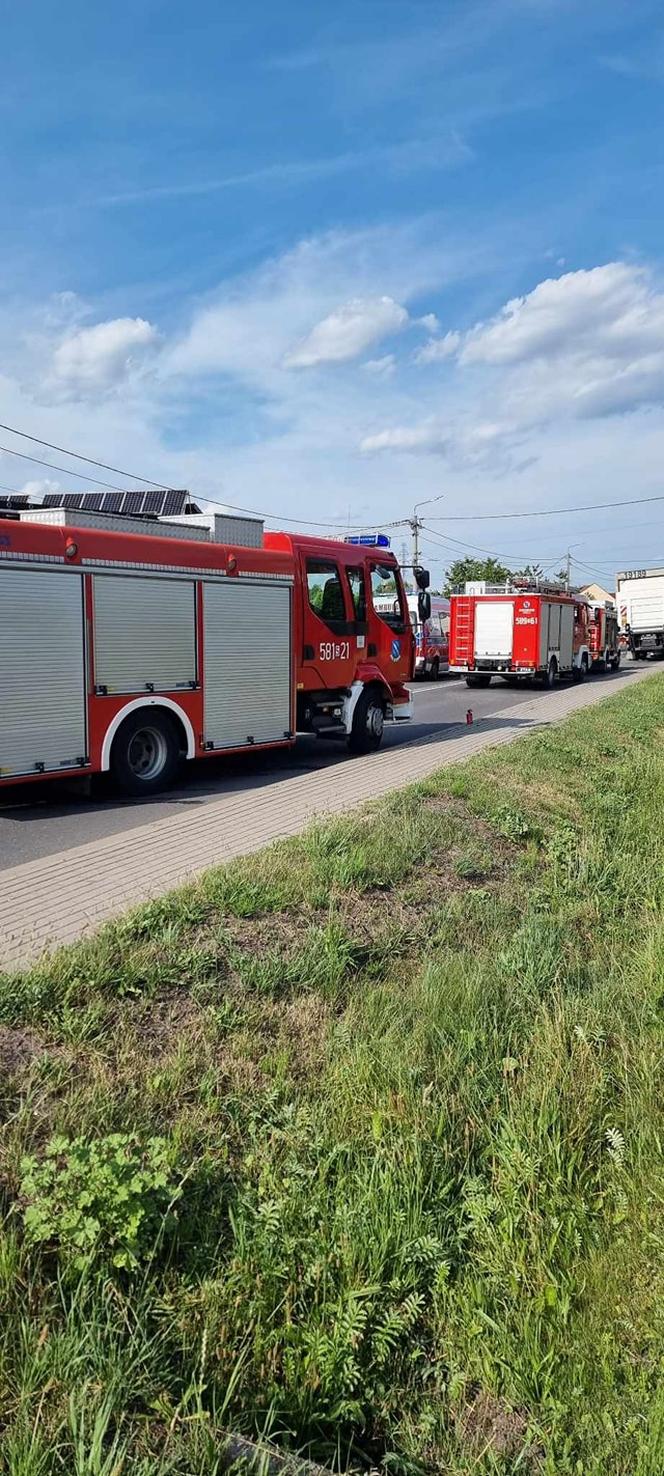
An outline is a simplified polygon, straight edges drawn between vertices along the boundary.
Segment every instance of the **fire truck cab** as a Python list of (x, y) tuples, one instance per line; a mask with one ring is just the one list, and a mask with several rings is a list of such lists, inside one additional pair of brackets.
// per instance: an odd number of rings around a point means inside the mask
[(346, 736), (351, 751), (364, 752), (379, 747), (385, 723), (408, 720), (412, 715), (412, 701), (405, 683), (412, 678), (414, 667), (414, 639), (400, 569), (382, 534), (339, 542), (296, 534), (267, 532), (264, 540), (265, 548), (290, 554), (294, 562), (295, 580), (294, 634), (297, 664), (297, 730), (312, 731), (323, 737)]

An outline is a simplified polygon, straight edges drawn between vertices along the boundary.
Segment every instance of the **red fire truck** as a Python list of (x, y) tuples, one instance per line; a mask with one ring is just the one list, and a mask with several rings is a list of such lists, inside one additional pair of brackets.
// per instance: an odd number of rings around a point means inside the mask
[(450, 637), (450, 670), (465, 675), (468, 686), (486, 687), (494, 674), (509, 681), (537, 677), (550, 687), (562, 676), (569, 675), (575, 680), (582, 681), (591, 669), (588, 605), (557, 586), (535, 587), (512, 584), (492, 588), (472, 586), (468, 593), (451, 596)]
[[(146, 795), (171, 783), (183, 758), (292, 744), (298, 729), (345, 738), (352, 752), (378, 748), (385, 723), (411, 717), (411, 696), (405, 684), (413, 675), (414, 642), (400, 570), (382, 535), (369, 547), (261, 530), (256, 546), (220, 539), (223, 519), (214, 518), (215, 536), (184, 518), (175, 524), (58, 508), (0, 516), (0, 628), (3, 634), (0, 685), (0, 784), (64, 774), (83, 775), (109, 770), (127, 792)], [(374, 606), (387, 586), (392, 593), (390, 614), (378, 614)]]
[(610, 601), (599, 603), (588, 600), (589, 623), (588, 630), (588, 641), (593, 671), (606, 672), (619, 669), (621, 658), (617, 612), (615, 607)]

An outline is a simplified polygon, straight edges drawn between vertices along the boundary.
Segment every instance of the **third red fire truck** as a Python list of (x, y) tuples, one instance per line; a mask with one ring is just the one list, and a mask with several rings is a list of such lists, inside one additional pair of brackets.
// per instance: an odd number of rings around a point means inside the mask
[(588, 632), (590, 652), (593, 670), (602, 672), (615, 671), (620, 666), (621, 656), (617, 610), (611, 601), (597, 602), (588, 599), (589, 623)]
[(550, 687), (563, 675), (582, 681), (591, 669), (590, 614), (587, 602), (557, 586), (528, 586), (512, 582), (498, 587), (488, 587), (482, 583), (469, 586), (466, 593), (452, 595), (450, 621), (450, 671), (465, 675), (468, 686), (488, 686), (494, 674), (508, 680), (538, 678)]
[[(128, 792), (145, 795), (170, 783), (182, 759), (293, 743), (298, 729), (344, 739), (355, 753), (378, 748), (385, 723), (405, 721), (412, 715), (408, 683), (413, 674), (414, 640), (400, 570), (383, 534), (361, 545), (264, 531), (250, 520), (197, 517), (149, 521), (82, 508), (51, 507), (5, 512), (0, 518), (0, 625), (3, 640), (0, 685), (0, 784), (59, 775), (81, 776), (109, 770)], [(386, 590), (390, 595), (389, 611), (378, 610)]]

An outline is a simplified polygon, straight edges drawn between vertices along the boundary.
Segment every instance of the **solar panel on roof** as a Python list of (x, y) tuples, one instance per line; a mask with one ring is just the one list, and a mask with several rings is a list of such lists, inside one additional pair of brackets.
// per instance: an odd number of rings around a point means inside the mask
[(69, 509), (77, 509), (81, 507), (83, 500), (83, 493), (65, 493), (62, 499), (61, 505)]
[(63, 505), (63, 498), (64, 494), (60, 493), (45, 493), (42, 498), (42, 506), (51, 508), (55, 507), (59, 507)]
[(107, 492), (103, 497), (102, 510), (106, 513), (118, 513), (122, 505), (123, 498), (123, 494), (118, 492)]
[(143, 512), (155, 515), (159, 515), (162, 511), (163, 504), (165, 499), (165, 494), (163, 490), (159, 489), (146, 492), (144, 501)]
[(134, 515), (141, 512), (145, 494), (143, 491), (129, 491), (125, 493), (122, 510), (124, 515)]
[(90, 511), (97, 511), (101, 509), (104, 493), (93, 492), (91, 493), (84, 493), (82, 507)]
[(184, 514), (188, 501), (188, 494), (186, 490), (167, 489), (164, 494), (164, 502), (161, 510), (162, 516), (180, 515)]

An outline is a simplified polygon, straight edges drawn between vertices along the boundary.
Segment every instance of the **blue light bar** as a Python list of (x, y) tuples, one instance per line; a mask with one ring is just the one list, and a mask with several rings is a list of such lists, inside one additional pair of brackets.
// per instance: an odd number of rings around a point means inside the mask
[(344, 541), (349, 544), (371, 547), (390, 548), (390, 540), (388, 536), (382, 533), (371, 534), (349, 535), (345, 537)]

